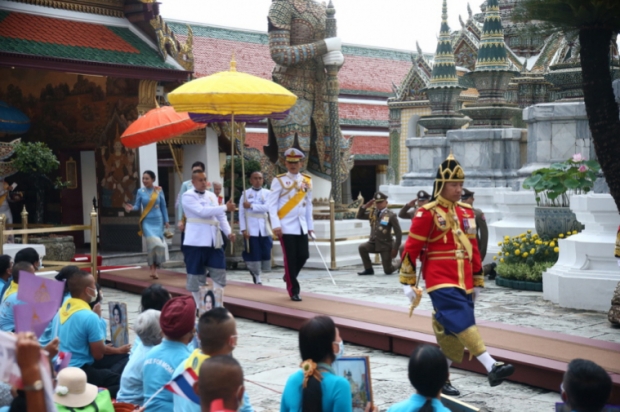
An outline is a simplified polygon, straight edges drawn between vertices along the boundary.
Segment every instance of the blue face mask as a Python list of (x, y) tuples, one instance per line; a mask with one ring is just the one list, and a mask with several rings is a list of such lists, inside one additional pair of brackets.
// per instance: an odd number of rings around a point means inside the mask
[(344, 343), (342, 340), (339, 342), (335, 342), (333, 343), (337, 343), (339, 347), (339, 351), (335, 355), (336, 360), (337, 360), (343, 356), (344, 356)]

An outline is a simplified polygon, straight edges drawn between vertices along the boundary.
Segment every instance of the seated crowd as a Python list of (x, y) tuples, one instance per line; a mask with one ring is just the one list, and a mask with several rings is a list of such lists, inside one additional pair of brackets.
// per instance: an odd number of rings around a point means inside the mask
[[(64, 300), (55, 317), (39, 340), (32, 332), (16, 334), (16, 358), (22, 374), (23, 390), (12, 391), (10, 386), (0, 383), (0, 411), (69, 411), (212, 412), (253, 411), (248, 394), (245, 390), (242, 366), (232, 357), (238, 341), (237, 323), (231, 313), (225, 308), (217, 307), (206, 312), (196, 321), (196, 304), (191, 296), (172, 297), (164, 287), (155, 283), (142, 292), (140, 312), (133, 325), (137, 336), (133, 345), (115, 348), (106, 341), (106, 323), (101, 314), (102, 294), (92, 275), (74, 266), (66, 266), (55, 278), (66, 282)], [(291, 375), (286, 383), (281, 399), (280, 412), (352, 412), (352, 396), (349, 382), (334, 372), (333, 363), (345, 353), (343, 341), (333, 320), (326, 316), (318, 316), (305, 321), (299, 331), (299, 349), (302, 362), (300, 370)], [(414, 391), (411, 397), (390, 407), (387, 412), (449, 412), (441, 400), (441, 389), (449, 377), (448, 361), (436, 346), (419, 345), (409, 358), (408, 377)], [(576, 359), (569, 364), (561, 388), (561, 397), (572, 412), (601, 412), (611, 393), (612, 383), (609, 373), (591, 361)], [(7, 256), (0, 256), (0, 288), (4, 288), (0, 310), (0, 330), (14, 333), (15, 325), (12, 308), (16, 304), (20, 270), (34, 273), (40, 259), (25, 249), (16, 255), (14, 264)], [(36, 388), (46, 370), (39, 368), (41, 348), (51, 361), (60, 352), (72, 354), (69, 365), (55, 375), (54, 405), (48, 405), (43, 391)], [(168, 390), (163, 387), (188, 372), (198, 380), (189, 389), (201, 404), (194, 403), (187, 394)], [(369, 403), (366, 412), (377, 412), (377, 408)]]

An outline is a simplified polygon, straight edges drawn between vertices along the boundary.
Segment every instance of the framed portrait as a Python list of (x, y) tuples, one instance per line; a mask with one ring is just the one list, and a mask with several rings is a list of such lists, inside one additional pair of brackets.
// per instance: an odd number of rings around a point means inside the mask
[(366, 406), (368, 402), (373, 402), (373, 397), (369, 359), (367, 356), (361, 356), (359, 357), (342, 357), (332, 364), (333, 369), (337, 375), (345, 378), (349, 383), (351, 387), (352, 399), (353, 403), (352, 408), (353, 412), (364, 412)]
[(123, 302), (108, 302), (109, 312), (110, 333), (112, 345), (117, 348), (129, 344), (128, 328), (127, 305)]
[(223, 307), (223, 289), (219, 289), (215, 290), (210, 286), (201, 286), (199, 289), (200, 297), (199, 314), (201, 315), (206, 312), (216, 307)]

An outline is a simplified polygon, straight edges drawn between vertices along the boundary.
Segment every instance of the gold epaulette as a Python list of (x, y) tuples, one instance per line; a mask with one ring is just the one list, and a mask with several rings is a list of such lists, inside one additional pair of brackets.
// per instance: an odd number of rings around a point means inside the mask
[(432, 201), (434, 202), (430, 202), (422, 206), (422, 208), (426, 210), (431, 210), (429, 209), (433, 208), (438, 205), (438, 202), (436, 201)]
[(277, 177), (282, 177), (286, 175), (288, 173), (283, 173), (276, 176)]
[(469, 204), (461, 202), (457, 202), (457, 205), (461, 207), (469, 209), (473, 209), (473, 206), (469, 205)]
[(302, 176), (306, 177), (311, 180), (313, 178), (309, 175), (304, 173), (300, 173), (302, 174)]

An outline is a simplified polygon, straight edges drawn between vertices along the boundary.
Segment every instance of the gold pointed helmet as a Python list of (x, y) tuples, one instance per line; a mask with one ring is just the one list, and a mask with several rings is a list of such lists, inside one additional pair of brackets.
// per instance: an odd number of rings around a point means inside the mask
[(465, 173), (459, 162), (455, 159), (452, 153), (441, 164), (438, 169), (435, 181), (432, 199), (434, 200), (440, 195), (446, 182), (464, 182), (465, 178)]

